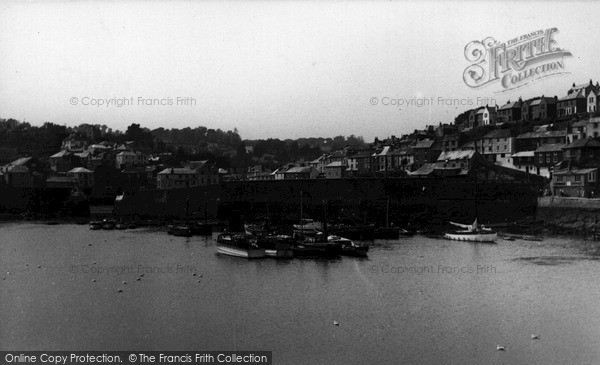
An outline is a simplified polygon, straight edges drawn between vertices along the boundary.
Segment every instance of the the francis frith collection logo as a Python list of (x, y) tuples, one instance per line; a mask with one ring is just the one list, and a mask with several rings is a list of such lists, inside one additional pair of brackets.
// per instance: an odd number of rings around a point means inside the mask
[(558, 31), (557, 27), (544, 30), (538, 30), (501, 43), (490, 37), (480, 41), (472, 41), (465, 47), (464, 54), (467, 60), (472, 64), (465, 69), (463, 75), (464, 82), (470, 87), (476, 88), (496, 82), (500, 84), (505, 91), (521, 87), (536, 79), (565, 72), (564, 57), (571, 56), (570, 52), (556, 46), (556, 42), (553, 38)]

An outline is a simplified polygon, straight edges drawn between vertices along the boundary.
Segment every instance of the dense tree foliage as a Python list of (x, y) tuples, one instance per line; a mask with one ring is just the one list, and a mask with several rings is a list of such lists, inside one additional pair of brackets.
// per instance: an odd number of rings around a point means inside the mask
[(0, 143), (1, 147), (17, 148), (19, 154), (40, 157), (47, 157), (57, 152), (57, 147), (60, 147), (63, 139), (69, 135), (67, 127), (58, 125), (51, 123), (46, 123), (39, 127), (33, 127), (28, 123), (20, 123), (13, 119), (0, 122)]
[(201, 126), (195, 128), (171, 129), (158, 128), (150, 130), (137, 123), (130, 124), (124, 133), (99, 124), (84, 124), (74, 127), (69, 127), (48, 123), (38, 127), (12, 119), (0, 120), (0, 147), (17, 148), (19, 154), (46, 158), (60, 150), (63, 140), (69, 136), (73, 136), (90, 144), (105, 142), (120, 144), (133, 141), (136, 148), (148, 154), (157, 154), (167, 152), (173, 153), (173, 164), (186, 160), (203, 160), (207, 159), (217, 162), (218, 166), (226, 168), (233, 166), (243, 167), (261, 163), (273, 169), (290, 162), (313, 160), (325, 152), (338, 150), (350, 146), (363, 149), (366, 145), (363, 138), (352, 135), (348, 137), (338, 136), (331, 138), (301, 138), (296, 140), (288, 139), (284, 140), (276, 139), (242, 140), (237, 130), (225, 131), (218, 129), (211, 129)]

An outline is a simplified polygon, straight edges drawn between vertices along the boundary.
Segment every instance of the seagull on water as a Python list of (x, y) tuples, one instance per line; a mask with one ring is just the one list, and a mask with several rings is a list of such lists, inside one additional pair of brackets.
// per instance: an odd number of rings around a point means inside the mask
[(534, 334), (532, 334), (531, 337), (531, 339), (535, 340), (539, 340), (540, 339), (540, 335)]
[(500, 345), (497, 345), (497, 350), (500, 351), (505, 351), (505, 347)]
[(334, 321), (333, 323), (335, 326), (339, 326), (339, 322), (338, 321)]

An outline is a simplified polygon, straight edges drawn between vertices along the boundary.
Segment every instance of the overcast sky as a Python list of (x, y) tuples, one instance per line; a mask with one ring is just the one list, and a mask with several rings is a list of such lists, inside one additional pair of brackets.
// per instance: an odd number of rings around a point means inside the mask
[[(51, 122), (72, 126), (83, 123), (104, 124), (123, 131), (132, 122), (150, 128), (176, 128), (203, 126), (228, 130), (237, 127), (243, 139), (308, 137), (312, 136), (361, 135), (367, 140), (405, 133), (429, 124), (453, 122), (455, 116), (470, 107), (440, 105), (400, 108), (382, 105), (383, 99), (440, 98), (472, 99), (491, 97), (500, 105), (511, 99), (531, 97), (542, 94), (562, 96), (573, 82), (581, 83), (600, 78), (599, 36), (600, 32), (600, 2), (449, 2), (445, 1), (395, 2), (242, 2), (141, 1), (123, 2), (6, 2), (0, 5), (0, 118), (13, 118), (36, 125)], [(574, 54), (564, 60), (566, 73), (540, 79), (516, 90), (502, 93), (499, 83), (473, 90), (463, 82), (463, 70), (471, 64), (464, 57), (464, 47), (471, 41), (492, 37), (502, 42), (536, 30), (557, 27), (556, 45)], [(130, 103), (121, 107), (90, 105), (99, 99), (126, 99)], [(140, 105), (140, 98), (161, 100), (172, 105)], [(177, 105), (177, 97), (195, 98), (195, 105)]]

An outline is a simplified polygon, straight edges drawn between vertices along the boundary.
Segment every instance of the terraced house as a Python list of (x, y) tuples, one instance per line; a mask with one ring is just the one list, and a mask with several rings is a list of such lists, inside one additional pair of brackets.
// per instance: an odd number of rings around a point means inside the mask
[(497, 119), (497, 124), (502, 124), (508, 122), (512, 122), (521, 120), (522, 103), (523, 103), (519, 97), (519, 100), (514, 102), (509, 101), (504, 105), (498, 108)]
[(551, 178), (554, 170), (554, 166), (559, 163), (563, 161), (563, 150), (566, 144), (557, 143), (559, 144), (548, 144), (538, 147), (534, 152), (534, 160), (536, 167), (536, 174), (547, 178)]
[(536, 98), (529, 103), (529, 110), (531, 119), (536, 120), (540, 120), (550, 118), (555, 118), (557, 115), (557, 97), (545, 97), (543, 94), (541, 98)]
[(505, 167), (513, 167), (511, 155), (515, 152), (515, 138), (511, 134), (510, 130), (506, 129), (502, 129), (493, 131), (484, 136), (481, 141), (477, 141), (477, 151), (489, 161)]

